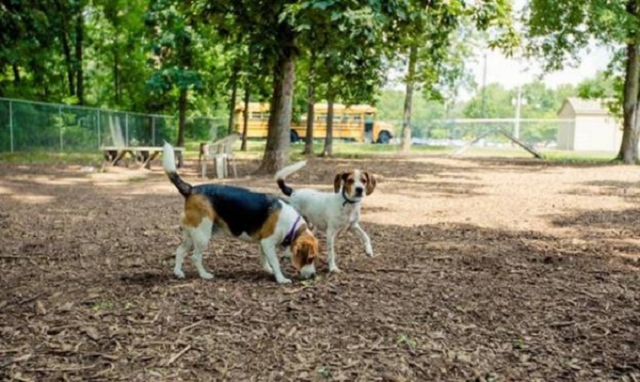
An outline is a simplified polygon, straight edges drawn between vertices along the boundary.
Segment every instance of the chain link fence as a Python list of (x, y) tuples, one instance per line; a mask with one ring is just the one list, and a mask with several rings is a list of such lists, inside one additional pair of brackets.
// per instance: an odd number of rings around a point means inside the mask
[[(512, 119), (459, 119), (420, 121), (412, 121), (412, 145), (419, 145), (458, 148), (467, 145), (499, 149), (509, 149), (514, 146), (513, 142), (500, 132), (504, 132), (521, 141), (531, 147), (539, 150), (559, 148), (558, 144), (562, 137), (564, 131), (572, 129), (575, 123), (574, 119), (522, 119), (518, 120)], [(402, 120), (388, 121), (397, 127), (394, 141), (399, 141), (401, 137)]]
[[(0, 98), (0, 152), (32, 152), (36, 151), (79, 152), (94, 152), (105, 146), (160, 146), (164, 140), (174, 142), (177, 136), (178, 126), (178, 118), (174, 116), (145, 114), (76, 106)], [(227, 118), (189, 117), (186, 123), (185, 138), (197, 140), (213, 140), (227, 132)]]

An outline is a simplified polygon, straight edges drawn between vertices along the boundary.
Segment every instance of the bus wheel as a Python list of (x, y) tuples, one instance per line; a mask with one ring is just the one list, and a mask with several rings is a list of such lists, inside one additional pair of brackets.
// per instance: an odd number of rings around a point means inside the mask
[(293, 143), (298, 143), (300, 140), (298, 133), (294, 130), (291, 130), (290, 133), (290, 142)]
[(389, 143), (391, 139), (391, 135), (389, 132), (385, 131), (381, 131), (378, 136), (377, 143), (384, 144), (389, 144)]

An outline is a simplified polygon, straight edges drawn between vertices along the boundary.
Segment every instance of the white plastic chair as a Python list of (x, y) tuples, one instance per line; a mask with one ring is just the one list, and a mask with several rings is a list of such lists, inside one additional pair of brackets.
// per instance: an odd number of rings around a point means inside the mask
[(214, 171), (217, 178), (224, 178), (228, 177), (228, 171), (229, 163), (231, 163), (233, 170), (233, 174), (237, 179), (237, 173), (235, 159), (233, 152), (234, 144), (240, 136), (239, 134), (232, 134), (214, 142), (201, 145), (200, 159), (201, 176), (203, 179), (206, 175), (207, 167), (207, 162), (213, 159)]

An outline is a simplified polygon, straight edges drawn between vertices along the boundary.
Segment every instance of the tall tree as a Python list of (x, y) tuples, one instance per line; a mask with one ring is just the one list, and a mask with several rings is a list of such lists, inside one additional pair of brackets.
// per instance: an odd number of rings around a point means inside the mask
[(151, 93), (161, 96), (174, 89), (178, 91), (178, 113), (179, 125), (176, 145), (184, 148), (184, 142), (188, 101), (188, 93), (190, 89), (198, 90), (203, 88), (200, 73), (193, 68), (196, 53), (203, 48), (193, 19), (191, 1), (181, 2), (175, 0), (152, 0), (147, 13), (146, 22), (155, 38), (152, 43), (152, 49), (155, 69), (147, 83)]
[(400, 26), (404, 31), (400, 36), (400, 47), (408, 56), (404, 113), (402, 129), (402, 139), (401, 150), (408, 151), (411, 146), (411, 121), (413, 94), (416, 88), (423, 87), (425, 93), (429, 98), (442, 99), (443, 94), (437, 87), (444, 84), (454, 88), (464, 74), (464, 65), (466, 61), (460, 58), (468, 48), (473, 36), (467, 31), (473, 28), (483, 31), (489, 30), (493, 37), (490, 42), (491, 47), (502, 47), (508, 52), (518, 42), (512, 25), (510, 1), (506, 0), (494, 0), (470, 3), (468, 6), (464, 1), (456, 0), (442, 5), (417, 1), (411, 2), (410, 15)]
[[(366, 3), (318, 0), (300, 2), (296, 1), (278, 0), (272, 1), (267, 8), (259, 0), (239, 2), (228, 1), (207, 1), (209, 15), (216, 20), (232, 17), (237, 28), (248, 27), (254, 28), (259, 33), (251, 34), (247, 40), (248, 44), (261, 47), (265, 63), (273, 74), (272, 87), (271, 110), (266, 148), (259, 172), (272, 173), (283, 167), (288, 162), (289, 150), (290, 125), (292, 112), (292, 95), (294, 91), (295, 66), (300, 52), (308, 49), (309, 33), (322, 25), (331, 25), (333, 30), (339, 32), (331, 34), (340, 40), (359, 39), (384, 44), (381, 34), (384, 24), (393, 23), (398, 14), (406, 14), (404, 2), (394, 3), (383, 6), (377, 1)], [(233, 9), (242, 6), (246, 11), (242, 17)], [(374, 56), (366, 55), (367, 59), (378, 61)], [(370, 51), (373, 55), (378, 52)]]
[(588, 0), (580, 2), (567, 2), (561, 4), (553, 0), (532, 0), (529, 7), (523, 15), (523, 21), (526, 26), (526, 34), (528, 38), (527, 51), (529, 55), (541, 57), (546, 60), (546, 69), (550, 71), (562, 68), (566, 63), (575, 62), (582, 51), (588, 47), (591, 40), (599, 41), (615, 49), (614, 60), (610, 66), (610, 75), (619, 77), (623, 86), (617, 97), (622, 108), (623, 122), (623, 134), (622, 143), (616, 159), (628, 164), (633, 164), (638, 162), (639, 121), (637, 115), (639, 107), (639, 94), (640, 56), (639, 52), (640, 36), (640, 0), (628, 0), (612, 2), (601, 0)]

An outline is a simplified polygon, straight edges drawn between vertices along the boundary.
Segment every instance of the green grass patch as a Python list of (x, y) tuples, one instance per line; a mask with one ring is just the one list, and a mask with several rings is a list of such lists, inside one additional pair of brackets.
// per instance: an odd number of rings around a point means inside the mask
[(586, 153), (582, 152), (560, 151), (543, 152), (544, 159), (548, 161), (572, 164), (614, 164), (615, 153), (608, 152), (606, 153), (600, 152)]
[(94, 153), (70, 153), (48, 152), (16, 152), (12, 153), (0, 153), (0, 162), (15, 164), (45, 164), (68, 165), (92, 165), (99, 166), (102, 161), (102, 154), (98, 152)]
[[(102, 162), (102, 153), (96, 150), (96, 152), (74, 153), (46, 152), (39, 151), (33, 152), (0, 153), (0, 162), (15, 164), (42, 164), (100, 166)], [(399, 146), (394, 144), (371, 144), (348, 142), (336, 140), (333, 145), (333, 158), (342, 159), (365, 159), (391, 157), (399, 153)], [(613, 159), (616, 153), (606, 152), (579, 152), (551, 150), (542, 152), (544, 162), (571, 165), (595, 165), (614, 164)], [(489, 157), (511, 159), (519, 158), (534, 159), (532, 155), (524, 150), (517, 147), (503, 148), (470, 147), (455, 158), (485, 158)], [(266, 144), (266, 140), (247, 140), (247, 151), (240, 151), (241, 141), (235, 143), (234, 154), (239, 159), (258, 160), (262, 158)], [(452, 154), (459, 148), (453, 147), (419, 145), (412, 147), (409, 155), (414, 154), (422, 156), (429, 155), (445, 155)], [(186, 141), (185, 159), (197, 161), (199, 153), (199, 145), (201, 141)], [(305, 158), (302, 154), (304, 142), (291, 144), (291, 160), (296, 161)], [(314, 145), (314, 154), (320, 155), (324, 147), (324, 140), (315, 140)]]

